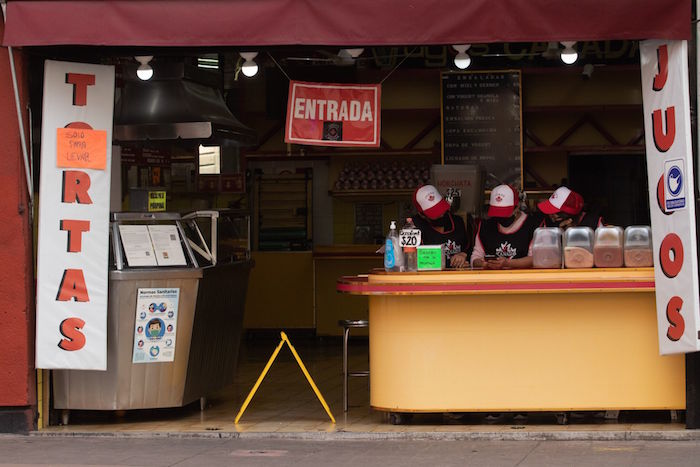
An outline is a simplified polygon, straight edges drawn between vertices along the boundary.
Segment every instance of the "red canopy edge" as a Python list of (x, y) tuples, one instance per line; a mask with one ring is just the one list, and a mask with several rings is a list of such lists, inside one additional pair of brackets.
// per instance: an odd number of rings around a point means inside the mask
[(577, 40), (656, 39), (689, 39), (691, 35), (691, 0), (657, 0), (650, 2), (631, 0), (356, 0), (349, 1), (309, 0), (128, 0), (105, 1), (85, 0), (10, 0), (7, 5), (7, 16), (3, 44), (7, 46), (85, 45), (128, 46), (245, 46), (312, 45), (348, 46), (414, 45)]

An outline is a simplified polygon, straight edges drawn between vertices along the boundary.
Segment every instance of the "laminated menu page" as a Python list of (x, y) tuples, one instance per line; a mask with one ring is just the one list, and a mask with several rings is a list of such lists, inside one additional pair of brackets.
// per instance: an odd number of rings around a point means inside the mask
[(157, 262), (150, 235), (146, 225), (119, 225), (119, 229), (122, 243), (126, 256), (129, 267), (141, 266), (157, 266)]
[(182, 266), (187, 264), (185, 258), (178, 231), (176, 225), (149, 225), (148, 229), (155, 253), (156, 259), (158, 266)]

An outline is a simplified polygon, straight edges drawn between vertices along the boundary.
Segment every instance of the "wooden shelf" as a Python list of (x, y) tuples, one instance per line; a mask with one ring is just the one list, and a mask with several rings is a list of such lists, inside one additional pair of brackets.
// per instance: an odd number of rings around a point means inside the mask
[(373, 190), (370, 189), (366, 190), (329, 190), (329, 195), (337, 198), (356, 199), (360, 198), (365, 199), (381, 198), (394, 200), (397, 199), (408, 199), (413, 195), (414, 189), (403, 189), (381, 190)]
[(523, 148), (523, 153), (543, 153), (554, 152), (577, 153), (603, 154), (618, 153), (641, 154), (645, 154), (645, 147), (642, 145), (587, 145), (575, 146), (559, 145), (557, 146), (527, 146)]
[(562, 105), (540, 106), (527, 106), (523, 107), (523, 113), (527, 114), (536, 113), (549, 113), (553, 114), (564, 113), (568, 113), (615, 112), (638, 112), (642, 117), (642, 104), (610, 104), (606, 105)]

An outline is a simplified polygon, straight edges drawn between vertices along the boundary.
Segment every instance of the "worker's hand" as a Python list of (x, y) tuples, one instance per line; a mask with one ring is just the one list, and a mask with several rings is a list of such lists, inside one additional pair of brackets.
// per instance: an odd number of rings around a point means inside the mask
[(508, 264), (508, 259), (503, 257), (497, 257), (499, 258), (492, 259), (488, 259), (484, 265), (484, 269), (496, 269), (498, 270), (506, 268), (507, 262)]
[(461, 252), (451, 256), (450, 261), (450, 266), (454, 268), (463, 268), (466, 266), (467, 262), (467, 256), (465, 252)]
[(559, 228), (563, 229), (564, 230), (573, 225), (573, 219), (569, 218), (559, 223)]

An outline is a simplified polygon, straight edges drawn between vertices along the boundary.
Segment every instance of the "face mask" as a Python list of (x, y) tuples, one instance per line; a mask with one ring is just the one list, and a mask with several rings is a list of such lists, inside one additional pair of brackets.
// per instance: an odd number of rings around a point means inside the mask
[(439, 218), (434, 220), (428, 219), (429, 224), (435, 228), (443, 227), (444, 233), (452, 232), (454, 228), (454, 222), (448, 210), (443, 216)]
[(511, 225), (514, 221), (516, 217), (512, 215), (512, 216), (505, 218), (497, 218), (496, 221), (503, 227), (507, 227)]

